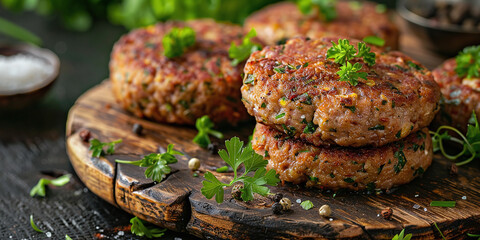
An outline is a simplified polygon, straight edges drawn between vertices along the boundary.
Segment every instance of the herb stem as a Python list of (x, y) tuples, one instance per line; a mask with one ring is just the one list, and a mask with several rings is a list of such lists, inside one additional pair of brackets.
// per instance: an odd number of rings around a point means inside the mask
[(446, 239), (442, 232), (437, 225), (435, 221), (434, 223), (435, 227), (436, 227), (440, 234), (443, 240), (447, 240)]
[(456, 201), (432, 201), (430, 204), (430, 206), (435, 207), (455, 207), (456, 205)]

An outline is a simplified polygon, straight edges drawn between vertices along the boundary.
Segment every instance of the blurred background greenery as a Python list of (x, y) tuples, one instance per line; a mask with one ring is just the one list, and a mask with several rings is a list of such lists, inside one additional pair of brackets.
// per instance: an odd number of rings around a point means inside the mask
[[(163, 21), (171, 19), (180, 20), (186, 20), (198, 18), (212, 18), (222, 21), (226, 21), (241, 24), (246, 17), (253, 12), (269, 4), (280, 1), (278, 0), (0, 0), (1, 5), (7, 9), (14, 12), (31, 11), (58, 21), (65, 29), (76, 31), (87, 31), (95, 21), (107, 19), (111, 23), (124, 26), (128, 29), (149, 25), (159, 21)], [(389, 0), (376, 0), (393, 7), (396, 1)]]

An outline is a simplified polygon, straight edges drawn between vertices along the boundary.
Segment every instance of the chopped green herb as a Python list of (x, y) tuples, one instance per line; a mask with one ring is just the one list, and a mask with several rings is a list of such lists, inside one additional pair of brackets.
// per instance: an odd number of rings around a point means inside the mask
[(377, 175), (381, 173), (385, 164), (383, 164), (378, 168), (377, 173)]
[(285, 113), (281, 113), (277, 115), (276, 114), (275, 119), (279, 119), (285, 116), (287, 114)]
[(167, 229), (162, 229), (155, 226), (151, 226), (147, 227), (142, 220), (137, 217), (133, 217), (135, 218), (130, 219), (131, 227), (131, 233), (141, 237), (144, 236), (148, 238), (158, 238), (163, 236), (166, 230)]
[(207, 148), (209, 144), (212, 144), (208, 135), (212, 135), (218, 139), (222, 139), (224, 135), (220, 132), (212, 129), (214, 126), (213, 122), (211, 122), (210, 118), (206, 115), (199, 118), (196, 121), (196, 127), (198, 131), (198, 132), (194, 139), (193, 138), (193, 142), (197, 144), (201, 147), (203, 148)]
[(312, 122), (308, 122), (306, 126), (303, 131), (303, 133), (307, 133), (312, 134), (315, 132), (318, 127), (318, 125), (314, 124), (313, 121)]
[(218, 169), (217, 167), (216, 172), (220, 173), (224, 173), (228, 171), (228, 166), (224, 166), (219, 168)]
[(65, 240), (72, 240), (72, 238), (67, 235), (65, 235)]
[(192, 28), (186, 27), (184, 28), (172, 28), (162, 39), (162, 43), (164, 50), (164, 55), (168, 58), (172, 58), (176, 57), (181, 56), (188, 47), (192, 46), (195, 42), (195, 32)]
[(423, 68), (411, 61), (407, 61), (407, 64), (408, 66), (417, 70), (423, 70)]
[(386, 5), (382, 4), (377, 4), (375, 9), (377, 13), (384, 13), (388, 10), (387, 9)]
[(261, 108), (266, 108), (266, 103), (265, 102), (261, 104)]
[(328, 175), (332, 178), (335, 178), (335, 175), (332, 173), (331, 173)]
[(338, 131), (334, 128), (330, 128), (329, 131), (330, 132), (336, 132)]
[(385, 44), (385, 40), (379, 37), (375, 36), (368, 36), (364, 38), (363, 37), (363, 41), (366, 43), (367, 43), (377, 46), (383, 47)]
[(30, 223), (31, 227), (37, 232), (42, 233), (45, 232), (39, 228), (38, 228), (33, 219), (33, 215), (30, 215)]
[(268, 151), (266, 150), (265, 149), (264, 157), (266, 158), (270, 156)]
[(376, 126), (368, 128), (368, 130), (384, 130), (385, 128), (385, 126), (383, 125), (377, 124)]
[(152, 153), (139, 160), (135, 161), (119, 160), (114, 160), (118, 163), (129, 164), (141, 167), (147, 167), (144, 174), (146, 178), (149, 178), (156, 182), (160, 182), (165, 179), (167, 174), (171, 173), (171, 168), (167, 165), (179, 162), (174, 155), (183, 155), (183, 153), (173, 150), (174, 144), (169, 144), (165, 153)]
[[(92, 150), (92, 157), (98, 157), (102, 156), (106, 154), (112, 154), (114, 153), (115, 145), (122, 142), (122, 140), (120, 139), (115, 141), (109, 142), (101, 142), (97, 139), (93, 139), (91, 140), (90, 141), (90, 145), (89, 150)], [(102, 149), (105, 147), (108, 147), (106, 152)]]
[(392, 100), (392, 104), (391, 105), (392, 109), (395, 108), (395, 102), (396, 101)]
[(421, 175), (426, 171), (421, 167), (419, 167), (419, 168), (415, 170), (413, 176), (420, 175)]
[(371, 182), (367, 184), (367, 190), (371, 191), (369, 192), (374, 192), (376, 187), (376, 184), (373, 182)]
[(435, 207), (450, 207), (452, 208), (456, 206), (456, 201), (431, 201), (430, 206)]
[(242, 43), (242, 44), (237, 46), (234, 42), (232, 42), (228, 52), (231, 59), (233, 59), (232, 64), (232, 65), (236, 66), (237, 65), (241, 62), (247, 59), (250, 55), (252, 53), (261, 49), (261, 46), (252, 42), (251, 39), (255, 37), (257, 32), (253, 29), (251, 29), (247, 35), (243, 38)]
[(463, 49), (456, 57), (456, 61), (457, 67), (456, 65), (455, 71), (458, 75), (460, 77), (465, 77), (469, 78), (480, 77), (480, 45), (478, 46), (470, 46)]
[(274, 70), (275, 72), (283, 74), (284, 72), (285, 74), (285, 67), (275, 67)]
[(475, 234), (467, 233), (467, 236), (472, 237), (479, 237), (477, 240), (480, 240), (480, 235), (480, 234)]
[(244, 84), (253, 84), (255, 80), (255, 76), (252, 74), (247, 74), (247, 75), (244, 81)]
[(389, 102), (387, 100), (382, 100), (382, 105), (385, 105)]
[(305, 68), (310, 64), (307, 62), (303, 64), (302, 67)]
[(328, 22), (333, 20), (337, 17), (337, 13), (335, 8), (336, 2), (336, 0), (298, 0), (297, 5), (300, 11), (304, 14), (309, 14), (312, 10), (313, 6), (317, 5), (321, 16), (324, 21)]
[(401, 137), (402, 130), (399, 130), (395, 135), (395, 136), (397, 139)]
[(344, 108), (346, 108), (350, 110), (351, 112), (355, 112), (356, 108), (355, 106), (344, 106)]
[(301, 103), (309, 105), (312, 105), (312, 98), (307, 94), (309, 93), (305, 93), (301, 95), (301, 98), (305, 99), (301, 101)]
[(404, 167), (407, 161), (407, 160), (403, 151), (403, 145), (401, 148), (394, 153), (394, 157), (397, 158), (398, 161), (397, 162), (394, 166), (394, 170), (397, 175)]
[(351, 178), (345, 178), (344, 181), (348, 183), (354, 183), (355, 181)]
[(314, 182), (318, 182), (320, 180), (316, 177), (310, 176), (308, 176), (309, 180)]
[(194, 174), (193, 172), (193, 177), (198, 177), (199, 175), (199, 174), (195, 172)]
[[(263, 196), (269, 195), (270, 191), (265, 185), (276, 186), (279, 181), (276, 171), (272, 169), (268, 171), (264, 168), (267, 164), (267, 160), (264, 160), (262, 156), (256, 153), (251, 147), (251, 145), (247, 145), (247, 147), (243, 148), (243, 142), (237, 137), (233, 137), (232, 139), (225, 141), (226, 150), (223, 149), (219, 151), (219, 156), (234, 170), (234, 179), (228, 183), (221, 182), (210, 172), (206, 172), (204, 175), (205, 179), (202, 183), (203, 186), (201, 190), (202, 193), (208, 200), (215, 196), (215, 200), (219, 203), (223, 202), (224, 196), (224, 188), (229, 187), (238, 182), (242, 182), (244, 186), (241, 191), (242, 191), (241, 198), (245, 201), (249, 201), (254, 198), (253, 193), (257, 193)], [(238, 176), (238, 167), (243, 163), (245, 171), (242, 175)], [(254, 172), (254, 176), (246, 175), (250, 172)]]
[(67, 174), (51, 180), (52, 179), (41, 178), (36, 185), (32, 188), (30, 192), (30, 196), (32, 197), (36, 196), (45, 197), (46, 193), (46, 191), (45, 187), (49, 184), (53, 185), (58, 187), (66, 184), (70, 181), (71, 177), (71, 174)]
[(282, 127), (287, 135), (290, 136), (296, 135), (295, 134), (296, 130), (295, 127), (291, 126), (287, 126), (284, 124), (282, 124)]
[(308, 210), (314, 207), (313, 203), (309, 200), (308, 200), (301, 202), (300, 205), (303, 209)]
[(411, 240), (412, 236), (412, 234), (407, 234), (405, 237), (404, 234), (405, 229), (404, 229), (400, 232), (401, 233), (396, 235), (391, 239), (394, 240)]

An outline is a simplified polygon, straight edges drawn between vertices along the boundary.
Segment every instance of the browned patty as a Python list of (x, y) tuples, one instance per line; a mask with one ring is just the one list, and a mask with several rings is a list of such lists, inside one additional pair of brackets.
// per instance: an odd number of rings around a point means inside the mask
[[(340, 65), (325, 57), (327, 50), (331, 45), (331, 39), (314, 40), (292, 39), (284, 45), (266, 47), (261, 51), (252, 54), (245, 67), (245, 82), (254, 79), (252, 83), (244, 83), (242, 87), (243, 101), (249, 113), (256, 117), (257, 121), (276, 128), (293, 137), (303, 139), (317, 146), (332, 144), (357, 147), (368, 145), (379, 146), (401, 139), (429, 125), (438, 110), (438, 103), (441, 93), (430, 72), (424, 66), (400, 52), (382, 52), (376, 48), (371, 49), (377, 56), (376, 64), (371, 68), (357, 58), (353, 62), (359, 61), (362, 65), (361, 71), (368, 73), (368, 81), (361, 79), (357, 86), (352, 86), (348, 83), (339, 81), (339, 77), (336, 73), (339, 69)], [(285, 68), (285, 73), (275, 71), (274, 68)], [(357, 41), (351, 41), (355, 46)]]
[(260, 39), (269, 45), (273, 45), (282, 40), (292, 38), (298, 36), (307, 36), (313, 38), (319, 38), (331, 35), (361, 39), (367, 36), (376, 36), (380, 37), (386, 41), (386, 45), (396, 50), (398, 46), (399, 31), (385, 12), (381, 12), (376, 9), (376, 4), (368, 2), (360, 3), (360, 7), (352, 2), (341, 2), (339, 1), (336, 6), (338, 17), (330, 22), (326, 22), (321, 19), (316, 8), (308, 15), (302, 14), (294, 3), (288, 2), (283, 2), (271, 5), (255, 13), (246, 19), (244, 28), (247, 29), (255, 28)]
[(473, 111), (475, 111), (478, 117), (480, 114), (480, 78), (472, 79), (467, 79), (463, 77), (460, 77), (456, 74), (455, 69), (457, 65), (455, 59), (450, 59), (446, 61), (432, 72), (435, 80), (439, 84), (445, 100), (441, 107), (441, 109), (435, 120), (435, 125), (449, 125), (461, 130), (466, 133), (467, 129), (467, 125)]
[[(194, 124), (196, 119), (207, 114), (214, 122), (227, 122), (232, 125), (249, 117), (241, 101), (241, 94), (239, 90), (242, 83), (241, 75), (244, 63), (234, 67), (227, 53), (231, 43), (241, 44), (244, 33), (240, 26), (217, 23), (211, 20), (195, 20), (187, 22), (171, 22), (161, 23), (145, 28), (135, 30), (125, 35), (115, 44), (111, 55), (110, 68), (110, 78), (113, 84), (113, 92), (118, 102), (125, 108), (139, 117), (146, 117), (161, 122), (184, 124)], [(193, 28), (196, 33), (196, 41), (194, 46), (189, 48), (182, 56), (170, 59), (163, 55), (162, 37), (174, 27), (188, 27)]]
[(306, 185), (325, 189), (350, 189), (354, 190), (373, 189), (387, 189), (410, 182), (416, 177), (421, 175), (431, 164), (433, 155), (431, 138), (427, 128), (411, 134), (405, 139), (377, 148), (370, 147), (360, 148), (330, 147), (317, 147), (297, 139), (292, 139), (272, 128), (259, 123), (257, 123), (252, 143), (253, 149), (268, 160), (267, 169), (275, 169), (281, 180), (297, 184), (306, 183)]

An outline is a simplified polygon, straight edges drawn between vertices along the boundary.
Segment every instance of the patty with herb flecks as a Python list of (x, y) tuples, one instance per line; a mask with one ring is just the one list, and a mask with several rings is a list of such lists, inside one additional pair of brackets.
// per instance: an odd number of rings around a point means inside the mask
[[(329, 38), (309, 40), (297, 38), (289, 40), (285, 45), (270, 46), (252, 54), (244, 69), (245, 76), (242, 88), (242, 99), (248, 111), (259, 122), (277, 129), (292, 137), (302, 139), (314, 145), (335, 145), (357, 147), (369, 145), (380, 146), (399, 140), (429, 125), (439, 108), (438, 104), (441, 94), (439, 89), (430, 72), (422, 64), (399, 52), (382, 52), (379, 48), (371, 47), (376, 56), (376, 62), (371, 67), (359, 58), (352, 58), (351, 64), (360, 66), (359, 73), (365, 74), (365, 79), (359, 78), (356, 87), (345, 81), (339, 81), (339, 74), (341, 65), (326, 57), (328, 49), (332, 47), (332, 42), (338, 40)], [(357, 46), (358, 41), (352, 40), (351, 44)]]
[[(166, 22), (133, 31), (124, 36), (115, 44), (111, 55), (110, 68), (110, 78), (113, 84), (113, 91), (116, 99), (123, 107), (137, 116), (151, 119), (161, 122), (181, 124), (194, 124), (196, 119), (207, 114), (213, 122), (220, 123), (236, 124), (249, 118), (247, 113), (241, 101), (240, 89), (242, 82), (241, 76), (244, 63), (233, 66), (228, 51), (231, 43), (240, 44), (245, 33), (240, 26), (217, 23), (212, 20), (196, 20), (187, 22)], [(190, 47), (186, 48), (183, 55), (171, 58), (165, 56), (162, 43), (162, 39), (173, 27), (178, 28), (191, 27), (195, 33), (195, 43)]]
[[(448, 60), (432, 71), (435, 80), (439, 85), (444, 97), (441, 109), (435, 120), (435, 125), (447, 125), (452, 126), (465, 133), (473, 111), (479, 116), (480, 114), (480, 46), (472, 46), (464, 50), (455, 58)], [(458, 63), (460, 61), (460, 67)]]
[(368, 36), (376, 36), (385, 40), (385, 46), (396, 50), (398, 46), (399, 31), (386, 13), (386, 8), (382, 5), (378, 5), (370, 2), (346, 1), (338, 1), (335, 6), (337, 17), (329, 21), (325, 21), (322, 17), (317, 8), (313, 7), (310, 13), (304, 15), (295, 4), (290, 2), (283, 2), (271, 5), (251, 15), (245, 22), (245, 29), (255, 28), (259, 38), (269, 45), (273, 45), (284, 40), (299, 36), (304, 36), (312, 38), (319, 38), (331, 35), (361, 39)]
[(268, 160), (267, 169), (274, 169), (279, 175), (280, 180), (297, 184), (306, 183), (306, 186), (327, 189), (342, 189), (361, 190), (388, 189), (411, 181), (424, 173), (430, 165), (433, 157), (432, 146), (432, 141), (427, 128), (414, 132), (402, 140), (377, 148), (371, 147), (356, 148), (336, 147), (317, 147), (298, 139), (290, 138), (285, 134), (263, 124), (257, 123), (253, 137), (252, 144), (253, 149)]

